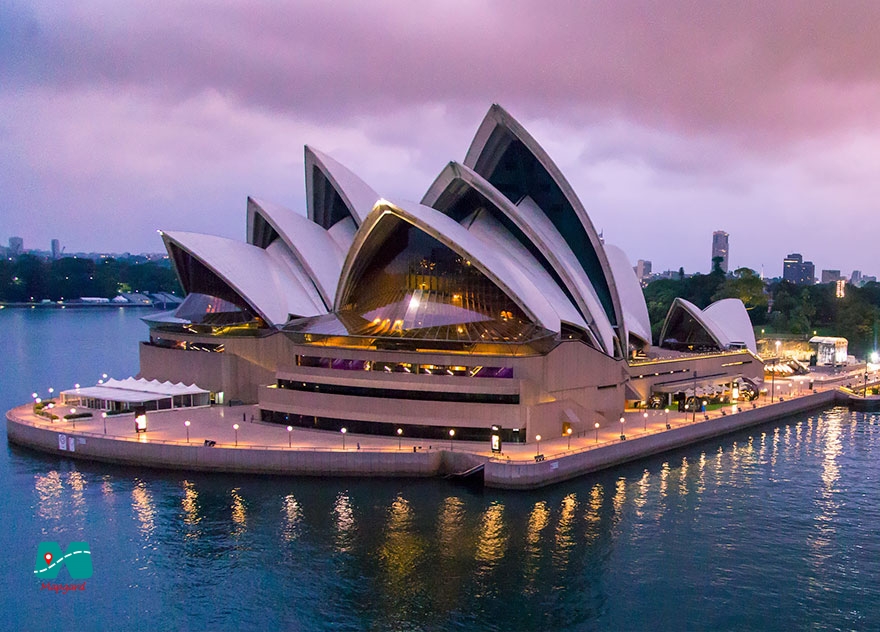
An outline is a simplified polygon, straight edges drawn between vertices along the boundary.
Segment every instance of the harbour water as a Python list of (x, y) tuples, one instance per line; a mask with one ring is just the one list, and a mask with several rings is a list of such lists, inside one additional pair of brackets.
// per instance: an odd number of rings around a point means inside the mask
[[(3, 628), (19, 630), (42, 629), (187, 630), (191, 629), (406, 630), (877, 629), (880, 625), (880, 466), (880, 417), (839, 408), (767, 425), (631, 465), (534, 492), (474, 492), (436, 480), (289, 479), (249, 476), (192, 475), (76, 462), (7, 445), (4, 430), (0, 477), (2, 495)], [(5, 410), (28, 399), (31, 392), (97, 382), (103, 372), (121, 378), (137, 372), (137, 341), (146, 336), (142, 310), (32, 310), (0, 309), (0, 405)], [(63, 594), (42, 590), (32, 571), (40, 541), (89, 542), (95, 570), (84, 591)]]

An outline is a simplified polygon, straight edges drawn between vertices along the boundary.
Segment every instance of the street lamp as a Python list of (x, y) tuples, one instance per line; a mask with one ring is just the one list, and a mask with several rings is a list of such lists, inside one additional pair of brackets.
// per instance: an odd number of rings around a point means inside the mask
[(671, 427), (669, 423), (669, 409), (668, 406), (665, 410), (666, 429), (669, 430)]
[(237, 434), (239, 428), (239, 424), (235, 423), (237, 424), (233, 424), (233, 426), (235, 433), (235, 445), (237, 448), (238, 443)]
[(569, 427), (566, 432), (566, 433), (568, 437), (568, 448), (570, 451), (571, 443), (571, 439), (572, 433), (573, 431), (571, 427)]
[(455, 430), (450, 428), (449, 432), (450, 442), (450, 450), (454, 449), (453, 445), (453, 441), (455, 434)]
[(75, 414), (76, 416), (76, 409), (71, 407), (70, 412), (72, 423), (72, 427), (74, 431), (75, 429), (76, 419)]
[(621, 431), (620, 438), (621, 440), (625, 440), (626, 438), (624, 430), (625, 418), (624, 416), (621, 416), (619, 420), (621, 427), (620, 425)]
[(397, 432), (396, 430), (399, 440), (399, 450), (401, 449), (402, 443), (402, 438), (403, 429), (398, 427)]
[(600, 426), (599, 422), (596, 422), (594, 425), (596, 433), (596, 444), (598, 444), (599, 434), (599, 430)]
[(186, 433), (187, 443), (190, 443), (190, 439), (189, 430), (191, 423), (189, 420), (185, 420), (184, 424), (186, 429)]
[(536, 456), (540, 454), (540, 445), (541, 435), (537, 433), (536, 438), (536, 445), (537, 443), (536, 452)]
[(648, 412), (644, 412), (643, 416), (644, 420), (644, 430), (646, 433), (647, 429), (647, 426)]
[(102, 412), (103, 425), (104, 429), (104, 433), (106, 436), (107, 432), (107, 429), (106, 424), (107, 414), (106, 412)]
[(292, 430), (292, 426), (288, 425), (287, 427), (289, 448), (292, 447), (291, 436)]
[(342, 447), (344, 451), (345, 449), (345, 436), (347, 432), (347, 428), (343, 426), (340, 430), (340, 431), (342, 435)]

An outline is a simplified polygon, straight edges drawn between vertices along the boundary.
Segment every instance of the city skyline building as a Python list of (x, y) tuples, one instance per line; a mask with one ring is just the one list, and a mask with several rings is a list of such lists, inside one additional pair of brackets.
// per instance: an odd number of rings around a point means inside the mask
[(822, 270), (820, 277), (820, 283), (824, 284), (829, 283), (835, 283), (842, 279), (840, 270)]
[(714, 260), (719, 257), (721, 258), (720, 267), (725, 274), (728, 272), (729, 264), (729, 233), (720, 230), (713, 232), (712, 243), (712, 253), (710, 261), (710, 273), (714, 268)]
[(812, 261), (804, 261), (803, 256), (799, 253), (790, 253), (783, 261), (783, 280), (787, 281), (796, 285), (810, 285), (815, 283), (815, 267)]
[(652, 274), (652, 262), (648, 260), (639, 259), (635, 268), (636, 275), (642, 285), (645, 285), (648, 281)]
[(60, 242), (59, 239), (51, 239), (51, 259), (55, 260), (59, 259), (61, 254)]
[(9, 256), (13, 257), (17, 257), (23, 253), (23, 239), (20, 237), (14, 236), (9, 238), (8, 243), (8, 252)]

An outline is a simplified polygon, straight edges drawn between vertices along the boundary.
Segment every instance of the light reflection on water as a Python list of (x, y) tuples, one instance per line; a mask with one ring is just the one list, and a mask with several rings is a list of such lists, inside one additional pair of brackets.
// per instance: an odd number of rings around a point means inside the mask
[(132, 489), (131, 493), (132, 499), (132, 508), (139, 523), (141, 533), (145, 538), (149, 538), (152, 534), (155, 528), (155, 508), (152, 495), (148, 489), (144, 480), (138, 480)]
[(282, 500), (282, 510), (283, 520), (282, 539), (286, 542), (291, 542), (297, 539), (300, 534), (300, 523), (302, 519), (302, 511), (300, 506), (293, 494), (288, 494)]
[(357, 527), (352, 506), (350, 496), (346, 493), (341, 493), (337, 496), (334, 508), (334, 513), (336, 520), (336, 550), (341, 553), (349, 552), (352, 548), (355, 541), (357, 531)]
[(542, 544), (542, 533), (550, 521), (550, 511), (545, 501), (538, 501), (533, 507), (528, 519), (524, 554), (525, 556), (523, 573), (525, 580), (525, 592), (532, 592), (536, 589), (535, 582), (538, 570), (540, 566), (543, 549)]

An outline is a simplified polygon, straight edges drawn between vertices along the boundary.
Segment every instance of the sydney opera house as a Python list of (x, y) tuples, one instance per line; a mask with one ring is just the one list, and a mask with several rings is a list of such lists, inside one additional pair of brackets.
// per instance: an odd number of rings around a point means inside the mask
[(499, 105), (490, 107), (462, 163), (449, 162), (418, 202), (400, 201), (380, 195), (342, 164), (307, 146), (305, 152), (306, 214), (248, 198), (246, 242), (182, 231), (161, 233), (187, 297), (177, 309), (148, 319), (151, 339), (141, 345), (141, 377), (197, 384), (211, 392), (215, 403), (257, 403), (263, 421), (302, 427), (397, 436), (475, 440), (488, 439), (494, 425), (505, 441), (529, 441), (616, 422), (625, 406), (672, 405), (678, 399), (755, 383), (763, 374), (748, 316), (741, 302), (727, 298), (703, 310), (679, 298), (672, 306), (656, 346), (640, 285), (623, 250), (603, 242), (568, 181), (533, 137)]

